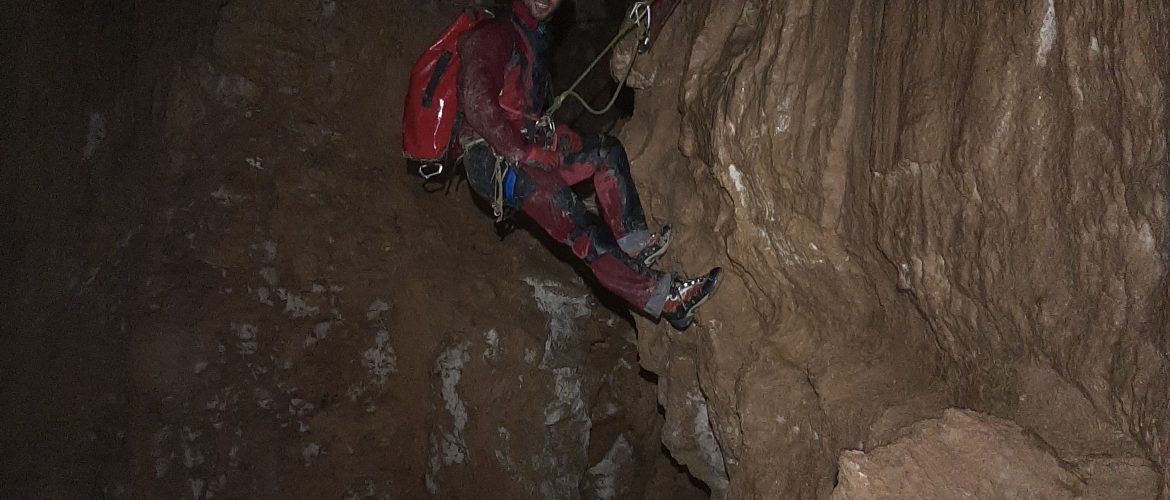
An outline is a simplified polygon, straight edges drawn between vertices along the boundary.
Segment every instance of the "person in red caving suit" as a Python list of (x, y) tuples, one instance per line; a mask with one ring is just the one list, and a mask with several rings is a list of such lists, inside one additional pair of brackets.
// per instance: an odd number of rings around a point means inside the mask
[[(606, 135), (581, 135), (561, 124), (550, 128), (542, 117), (551, 98), (548, 51), (549, 39), (546, 23), (562, 0), (514, 0), (510, 13), (480, 23), (460, 37), (457, 51), (462, 62), (458, 76), (458, 93), (464, 119), (459, 134), (469, 184), (477, 195), (492, 202), (497, 212), (522, 212), (557, 241), (569, 246), (575, 256), (586, 263), (600, 284), (649, 317), (665, 319), (679, 331), (693, 323), (695, 310), (716, 291), (722, 270), (717, 267), (702, 277), (687, 279), (651, 268), (670, 245), (671, 231), (669, 224), (657, 231), (649, 230), (623, 145), (616, 138)], [(590, 211), (571, 187), (591, 179), (596, 193), (599, 214)]]

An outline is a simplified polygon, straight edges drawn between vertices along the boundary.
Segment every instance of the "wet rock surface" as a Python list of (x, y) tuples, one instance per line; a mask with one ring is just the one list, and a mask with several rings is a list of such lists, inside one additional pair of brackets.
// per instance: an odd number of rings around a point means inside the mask
[[(657, 374), (668, 425), (694, 417), (697, 398), (702, 401), (719, 453), (701, 453), (704, 433), (664, 442), (691, 471), (731, 499), (827, 496), (840, 449), (858, 449), (953, 404), (1044, 427), (1073, 419), (1101, 427), (1118, 459), (1151, 460), (1166, 484), (1167, 311), (1167, 10), (1164, 3), (1132, 1), (1103, 5), (1031, 0), (1014, 6), (899, 2), (691, 2), (671, 20), (653, 52), (638, 59), (631, 81), (640, 87), (635, 115), (622, 132), (653, 214), (676, 222), (681, 240), (670, 258), (694, 274), (718, 263), (734, 270), (718, 296), (704, 308), (699, 327), (681, 338), (643, 322), (639, 340), (644, 366)], [(1022, 398), (1035, 381), (1033, 364), (1075, 401), (1069, 397), (1040, 411)], [(621, 74), (628, 57), (615, 59), (614, 74)]]

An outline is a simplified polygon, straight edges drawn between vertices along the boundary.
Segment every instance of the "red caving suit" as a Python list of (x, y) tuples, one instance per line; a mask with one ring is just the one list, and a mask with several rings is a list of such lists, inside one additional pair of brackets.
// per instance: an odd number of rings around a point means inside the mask
[[(458, 80), (460, 102), (465, 119), (460, 134), (469, 184), (478, 195), (489, 201), (495, 197), (493, 175), (497, 156), (503, 159), (505, 167), (505, 204), (527, 215), (556, 240), (570, 246), (575, 255), (585, 262), (602, 285), (654, 319), (660, 315), (672, 281), (672, 275), (651, 269), (631, 257), (644, 247), (651, 235), (631, 176), (626, 152), (618, 140), (606, 135), (582, 136), (564, 126), (556, 126), (555, 150), (563, 160), (552, 168), (523, 161), (547, 139), (538, 137), (536, 124), (546, 108), (550, 94), (545, 24), (534, 20), (521, 0), (515, 0), (510, 15), (484, 21), (460, 37), (458, 48), (461, 64)], [(588, 210), (570, 186), (592, 179), (596, 193), (601, 217)]]

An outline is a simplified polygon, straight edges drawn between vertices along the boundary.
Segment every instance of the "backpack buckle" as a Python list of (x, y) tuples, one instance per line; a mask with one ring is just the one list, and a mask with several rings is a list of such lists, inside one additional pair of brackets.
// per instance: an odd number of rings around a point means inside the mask
[(419, 174), (426, 182), (443, 173), (444, 167), (441, 162), (424, 162), (419, 166), (418, 171)]

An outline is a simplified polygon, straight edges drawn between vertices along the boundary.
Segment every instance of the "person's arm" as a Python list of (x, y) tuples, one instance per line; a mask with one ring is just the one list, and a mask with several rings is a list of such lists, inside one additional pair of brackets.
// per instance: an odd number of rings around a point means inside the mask
[(487, 143), (496, 153), (512, 164), (521, 161), (525, 155), (528, 145), (516, 124), (509, 117), (509, 113), (500, 106), (499, 97), (504, 83), (505, 71), (514, 51), (515, 37), (514, 29), (505, 22), (487, 21), (462, 36), (458, 44), (461, 65), (458, 80), (460, 102), (467, 122)]

